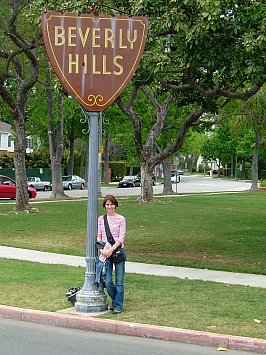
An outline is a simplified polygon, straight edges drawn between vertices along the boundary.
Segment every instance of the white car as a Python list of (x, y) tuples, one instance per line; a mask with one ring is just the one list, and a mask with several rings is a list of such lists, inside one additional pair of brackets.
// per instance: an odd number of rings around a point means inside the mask
[(63, 183), (63, 188), (66, 189), (70, 190), (75, 189), (79, 189), (83, 190), (85, 187), (85, 180), (78, 176), (74, 175), (67, 175), (69, 176), (64, 176), (62, 177)]
[(174, 183), (179, 183), (181, 179), (180, 176), (179, 172), (175, 171), (176, 172), (172, 172), (171, 175), (171, 182)]
[(33, 188), (37, 190), (41, 190), (45, 191), (53, 189), (52, 188), (51, 183), (48, 181), (42, 181), (40, 177), (29, 177), (28, 176), (27, 181), (28, 186)]

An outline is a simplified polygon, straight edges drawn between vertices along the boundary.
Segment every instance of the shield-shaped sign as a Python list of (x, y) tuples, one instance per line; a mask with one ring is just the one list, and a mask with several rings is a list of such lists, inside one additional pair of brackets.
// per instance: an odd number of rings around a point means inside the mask
[(146, 42), (148, 22), (145, 17), (137, 17), (101, 15), (97, 16), (89, 14), (65, 14), (54, 12), (47, 12), (42, 15), (43, 38), (49, 59), (57, 76), (67, 91), (88, 111), (101, 111), (108, 107), (120, 94), (132, 76), (141, 58)]

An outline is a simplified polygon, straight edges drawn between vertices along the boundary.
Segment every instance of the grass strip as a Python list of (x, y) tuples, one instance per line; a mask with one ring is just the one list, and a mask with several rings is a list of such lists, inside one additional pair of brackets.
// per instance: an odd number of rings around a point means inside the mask
[[(235, 194), (221, 194), (166, 197), (153, 204), (138, 204), (135, 197), (119, 198), (120, 205), (117, 211), (126, 217), (127, 227), (126, 247), (129, 261), (153, 263), (239, 272), (266, 274), (266, 219), (265, 196), (264, 192), (244, 192)], [(12, 210), (13, 206), (5, 203), (0, 205), (0, 226), (1, 230), (0, 241), (1, 245), (18, 247), (65, 254), (85, 256), (86, 244), (86, 220), (87, 200), (81, 200), (42, 202), (31, 205), (39, 208), (39, 213), (23, 213), (15, 214)], [(99, 205), (99, 215), (104, 213), (100, 198)]]
[[(266, 329), (265, 311), (266, 307), (266, 289), (254, 288), (209, 282), (177, 279), (178, 278), (126, 274), (125, 301), (125, 311), (118, 315), (108, 314), (102, 315), (101, 318), (117, 319), (125, 321), (196, 330), (258, 338), (265, 339)], [(42, 264), (37, 263), (0, 258), (0, 272), (1, 304), (18, 307), (49, 311), (56, 311), (71, 307), (70, 303), (65, 299), (65, 291), (72, 286), (82, 284), (84, 280), (84, 269), (67, 266)], [(254, 319), (262, 321), (257, 324)]]

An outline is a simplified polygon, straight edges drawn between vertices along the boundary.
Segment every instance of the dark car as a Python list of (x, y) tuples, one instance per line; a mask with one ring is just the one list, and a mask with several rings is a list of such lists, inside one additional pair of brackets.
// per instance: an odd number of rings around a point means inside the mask
[[(16, 197), (16, 184), (14, 180), (4, 175), (0, 175), (0, 199), (5, 198), (15, 199)], [(36, 190), (34, 188), (30, 187), (28, 187), (28, 194), (29, 198), (35, 198), (37, 194)]]
[(134, 176), (124, 176), (123, 178), (119, 183), (118, 187), (122, 188), (123, 187), (139, 187), (141, 182), (140, 183), (140, 178), (136, 175), (132, 175)]
[(70, 190), (75, 189), (79, 189), (83, 190), (85, 187), (85, 180), (80, 177), (76, 175), (67, 175), (69, 176), (64, 176), (62, 177), (63, 183), (63, 188), (66, 189)]

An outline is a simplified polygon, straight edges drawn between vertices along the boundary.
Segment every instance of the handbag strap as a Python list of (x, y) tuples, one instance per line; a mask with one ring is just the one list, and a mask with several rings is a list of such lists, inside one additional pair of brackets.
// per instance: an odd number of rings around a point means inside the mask
[(104, 215), (103, 218), (104, 218), (104, 222), (105, 230), (108, 242), (112, 245), (115, 244), (115, 241), (111, 232), (107, 218), (107, 215)]

